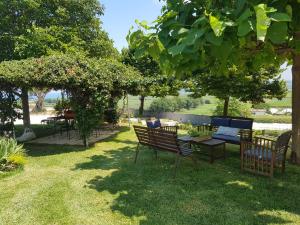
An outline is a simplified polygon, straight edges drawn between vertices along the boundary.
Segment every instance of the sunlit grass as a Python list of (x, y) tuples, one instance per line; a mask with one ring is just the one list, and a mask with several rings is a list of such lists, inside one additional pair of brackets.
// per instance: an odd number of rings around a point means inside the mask
[(29, 155), (28, 162), (24, 170), (0, 176), (0, 224), (8, 225), (13, 224), (114, 224), (212, 224), (300, 224), (300, 168), (288, 164), (286, 174), (276, 173), (274, 179), (262, 177), (240, 172), (238, 146), (227, 145), (229, 157), (224, 161), (218, 160), (212, 165), (200, 159), (196, 167), (190, 159), (182, 160), (177, 178), (173, 180), (174, 164), (174, 154), (160, 153), (156, 161), (153, 151), (143, 147), (139, 156), (137, 164), (132, 163), (137, 140), (133, 132), (124, 130), (120, 134), (87, 150), (74, 147), (40, 146), (26, 146)]

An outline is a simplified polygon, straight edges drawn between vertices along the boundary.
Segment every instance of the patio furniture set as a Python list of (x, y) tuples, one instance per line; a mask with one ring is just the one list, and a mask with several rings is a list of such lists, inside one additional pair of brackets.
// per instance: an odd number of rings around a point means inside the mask
[(198, 153), (202, 156), (208, 156), (210, 163), (214, 163), (215, 159), (226, 158), (226, 143), (240, 145), (241, 170), (246, 171), (265, 176), (273, 177), (274, 169), (280, 167), (283, 174), (285, 170), (286, 153), (288, 149), (291, 136), (291, 130), (282, 134), (275, 140), (259, 137), (252, 138), (253, 129), (252, 131), (253, 120), (248, 118), (232, 117), (211, 117), (211, 124), (198, 127), (198, 130), (213, 132), (212, 135), (199, 137), (182, 136), (178, 136), (178, 127), (162, 126), (159, 120), (147, 122), (147, 127), (139, 126), (133, 126), (139, 142), (136, 150), (135, 163), (136, 163), (141, 144), (152, 148), (157, 155), (157, 151), (167, 151), (176, 154), (175, 171), (175, 176), (179, 164), (180, 158), (189, 157), (196, 161), (194, 153)]
[(59, 132), (61, 136), (63, 132), (67, 132), (67, 135), (70, 140), (71, 136), (70, 138), (70, 132), (71, 130), (75, 130), (75, 114), (73, 111), (69, 110), (65, 110), (63, 113), (63, 114), (57, 116), (51, 117), (46, 118), (48, 119), (41, 120), (41, 123), (44, 124), (48, 125), (53, 128), (54, 131), (53, 132), (54, 136), (59, 130)]

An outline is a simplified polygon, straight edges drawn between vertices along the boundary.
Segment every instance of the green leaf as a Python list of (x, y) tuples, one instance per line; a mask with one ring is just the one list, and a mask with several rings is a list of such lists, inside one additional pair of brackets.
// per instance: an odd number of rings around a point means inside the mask
[(267, 37), (275, 44), (281, 44), (285, 42), (287, 38), (288, 30), (288, 28), (287, 23), (283, 22), (275, 22), (277, 23), (272, 23), (269, 29), (268, 30)]
[(178, 55), (182, 53), (185, 47), (185, 45), (183, 44), (179, 44), (181, 45), (176, 45), (169, 48), (168, 52), (172, 55), (174, 56)]
[(206, 22), (207, 22), (207, 20), (205, 16), (202, 16), (198, 18), (192, 25), (193, 27), (203, 23)]
[(202, 37), (205, 32), (205, 30), (203, 29), (191, 29), (185, 38), (183, 38), (181, 42), (185, 45), (187, 46), (192, 45), (200, 38)]
[(230, 54), (232, 50), (232, 43), (229, 41), (224, 41), (221, 46), (213, 46), (212, 49), (212, 55), (218, 59), (223, 63), (228, 59), (228, 57)]
[(253, 13), (248, 7), (243, 13), (237, 20), (238, 23), (240, 23), (246, 20), (253, 15)]
[(260, 4), (254, 7), (256, 14), (256, 18), (257, 22), (256, 27), (257, 35), (257, 39), (261, 41), (265, 41), (265, 36), (266, 38), (267, 31), (271, 23), (271, 19), (267, 16), (267, 12), (271, 11), (270, 10), (267, 6), (266, 4)]
[(213, 33), (215, 32), (210, 32), (206, 34), (205, 37), (207, 41), (214, 45), (219, 46), (221, 45), (223, 41), (223, 37), (221, 36), (222, 37), (218, 37)]
[(238, 28), (238, 36), (240, 37), (245, 36), (250, 32), (253, 30), (253, 29), (249, 21), (245, 21), (241, 23)]
[(183, 28), (182, 28), (178, 31), (178, 35), (183, 34), (189, 31), (189, 29)]
[(280, 13), (277, 12), (273, 13), (270, 15), (271, 20), (278, 22), (291, 22), (291, 18), (288, 14), (284, 13)]
[(246, 1), (247, 0), (238, 0), (237, 2), (237, 6), (235, 11), (235, 15), (238, 15), (243, 9), (245, 5)]
[(218, 37), (222, 35), (225, 29), (225, 27), (224, 22), (219, 20), (218, 18), (213, 16), (210, 13), (209, 17), (209, 21), (210, 25), (214, 32), (217, 37), (218, 35)]

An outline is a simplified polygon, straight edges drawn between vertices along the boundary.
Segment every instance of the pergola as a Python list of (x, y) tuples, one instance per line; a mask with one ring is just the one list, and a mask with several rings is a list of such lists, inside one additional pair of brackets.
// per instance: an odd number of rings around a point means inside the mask
[[(119, 98), (127, 93), (136, 93), (139, 89), (139, 85), (141, 81), (140, 74), (132, 68), (124, 65), (118, 61), (107, 59), (88, 59), (75, 56), (64, 55), (53, 56), (29, 59), (17, 61), (7, 61), (0, 63), (0, 90), (9, 87), (17, 89), (44, 88), (48, 88), (66, 90), (70, 93), (73, 103), (82, 111), (87, 111), (94, 107), (104, 107), (100, 102), (108, 101), (112, 99)], [(85, 116), (84, 120), (88, 124), (89, 117)], [(86, 145), (88, 135), (83, 136)], [(83, 116), (88, 114), (82, 113)], [(102, 101), (98, 101), (100, 97)]]

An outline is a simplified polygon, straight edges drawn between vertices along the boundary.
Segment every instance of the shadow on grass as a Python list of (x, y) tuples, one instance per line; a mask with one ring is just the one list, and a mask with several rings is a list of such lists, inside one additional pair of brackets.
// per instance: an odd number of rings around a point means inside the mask
[(127, 127), (120, 127), (120, 132), (112, 135), (112, 136), (106, 139), (100, 141), (91, 145), (88, 149), (83, 146), (79, 146), (63, 145), (56, 145), (38, 144), (32, 143), (34, 144), (26, 143), (24, 145), (28, 156), (35, 157), (48, 156), (52, 155), (56, 155), (74, 152), (79, 152), (87, 150), (93, 148), (96, 144), (100, 143), (104, 143), (111, 142), (112, 140), (116, 143), (133, 144), (135, 144), (135, 142), (128, 140), (124, 140), (124, 141), (116, 139), (116, 136), (124, 132), (126, 132), (131, 129)]
[(174, 159), (173, 154), (165, 153), (159, 153), (159, 159), (155, 160), (154, 154), (145, 147), (141, 151), (137, 164), (133, 162), (135, 146), (128, 146), (122, 148), (106, 151), (104, 155), (94, 155), (86, 162), (75, 165), (74, 169), (87, 170), (91, 169), (108, 170), (114, 170), (110, 176), (97, 176), (87, 182), (86, 187), (97, 190), (99, 193), (107, 191), (113, 195), (117, 194), (110, 209), (131, 218), (140, 218), (140, 224), (266, 224), (273, 224), (298, 223), (300, 216), (300, 180), (299, 176), (300, 168), (290, 167), (285, 175), (278, 175), (272, 180), (266, 178), (240, 173), (239, 168), (239, 160), (236, 156), (235, 151), (230, 152), (231, 157), (224, 161), (219, 161), (212, 165), (201, 160), (196, 168), (190, 160), (183, 159), (176, 180), (172, 178)]

